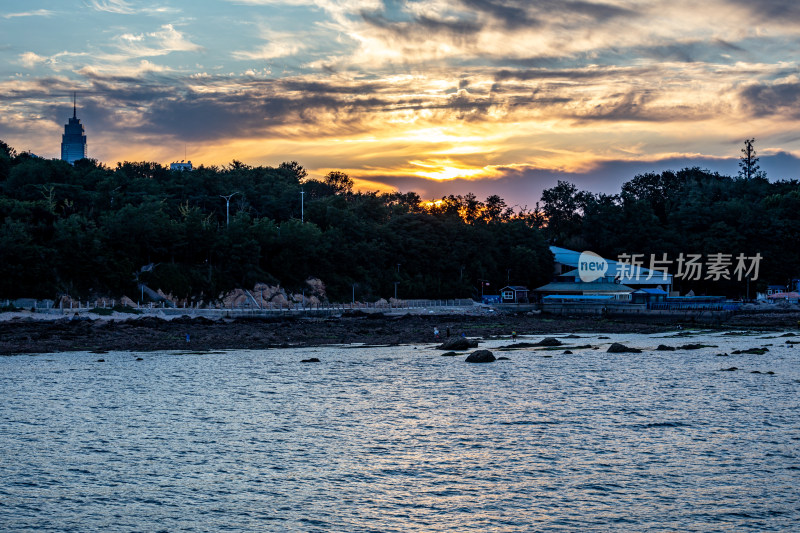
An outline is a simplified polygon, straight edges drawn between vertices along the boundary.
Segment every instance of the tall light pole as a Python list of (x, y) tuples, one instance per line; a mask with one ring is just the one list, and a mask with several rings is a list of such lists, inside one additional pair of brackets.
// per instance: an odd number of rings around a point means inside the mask
[(485, 279), (479, 279), (478, 281), (480, 282), (481, 288), (481, 300), (483, 300), (484, 292), (484, 283), (489, 281)]
[(304, 221), (304, 192), (301, 188), (300, 195), (301, 193), (301, 223), (305, 222)]
[(226, 196), (227, 195), (220, 195), (220, 197), (225, 199), (226, 201), (226, 226), (229, 225), (229, 207), (230, 199), (239, 192), (235, 192), (231, 194)]
[(399, 281), (395, 281), (394, 283), (393, 281), (394, 287), (394, 299), (397, 300), (397, 286), (398, 286), (400, 282)]

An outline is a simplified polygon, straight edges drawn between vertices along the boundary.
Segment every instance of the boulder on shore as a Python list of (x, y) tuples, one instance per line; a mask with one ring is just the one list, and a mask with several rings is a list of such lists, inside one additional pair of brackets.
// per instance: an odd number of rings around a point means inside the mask
[(656, 351), (675, 351), (676, 349), (677, 348), (661, 344), (656, 348)]
[(477, 350), (468, 356), (465, 361), (471, 363), (488, 363), (496, 361), (496, 359), (492, 352), (488, 350)]
[(458, 350), (465, 350), (478, 347), (478, 340), (468, 339), (464, 337), (454, 337), (446, 340), (440, 345), (436, 348), (443, 350), (449, 351)]
[(636, 348), (628, 347), (620, 343), (614, 343), (608, 348), (607, 353), (641, 353), (641, 350)]
[(557, 339), (552, 337), (547, 337), (535, 344), (535, 346), (550, 347), (561, 346), (563, 343)]

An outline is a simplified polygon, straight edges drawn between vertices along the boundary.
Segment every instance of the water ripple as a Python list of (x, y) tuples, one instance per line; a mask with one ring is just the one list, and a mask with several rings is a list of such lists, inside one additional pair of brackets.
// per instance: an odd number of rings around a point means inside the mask
[[(798, 394), (800, 352), (777, 346), (765, 355), (730, 355), (725, 364), (743, 371), (721, 373), (716, 353), (739, 349), (742, 339), (710, 333), (700, 340), (719, 347), (678, 353), (649, 351), (634, 357), (610, 357), (598, 350), (545, 359), (526, 352), (508, 352), (511, 360), (496, 365), (469, 365), (426, 347), (406, 346), (151, 354), (134, 366), (129, 352), (109, 352), (102, 367), (91, 353), (56, 354), (47, 358), (0, 358), (0, 529), (18, 531), (398, 531), (791, 531), (800, 523), (800, 414)], [(607, 341), (655, 347), (659, 336), (616, 336)], [(312, 354), (323, 362), (313, 366), (298, 363)], [(599, 342), (585, 333), (581, 342)]]

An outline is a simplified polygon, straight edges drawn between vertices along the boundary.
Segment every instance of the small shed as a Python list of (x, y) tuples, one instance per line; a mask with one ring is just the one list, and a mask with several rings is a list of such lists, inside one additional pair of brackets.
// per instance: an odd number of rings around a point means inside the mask
[(631, 303), (638, 304), (660, 303), (665, 302), (668, 295), (667, 292), (659, 288), (652, 289), (647, 288), (634, 291), (631, 295)]
[(500, 294), (502, 303), (528, 303), (528, 297), (529, 289), (524, 286), (506, 286), (501, 289)]
[(778, 294), (787, 292), (787, 290), (786, 286), (782, 285), (768, 285), (767, 291), (767, 295), (769, 296), (774, 294)]

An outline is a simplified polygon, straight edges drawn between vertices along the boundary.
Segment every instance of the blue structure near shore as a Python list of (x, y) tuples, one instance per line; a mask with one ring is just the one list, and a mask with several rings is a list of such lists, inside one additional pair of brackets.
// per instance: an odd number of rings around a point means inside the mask
[(668, 297), (662, 302), (658, 302), (648, 303), (648, 309), (659, 310), (700, 310), (729, 311), (736, 310), (740, 307), (740, 303), (734, 303), (726, 302), (725, 296), (679, 296), (677, 297)]
[(648, 304), (665, 302), (668, 296), (667, 292), (661, 289), (652, 289), (645, 288), (634, 291), (631, 295), (631, 303), (637, 304), (638, 303), (644, 303)]

